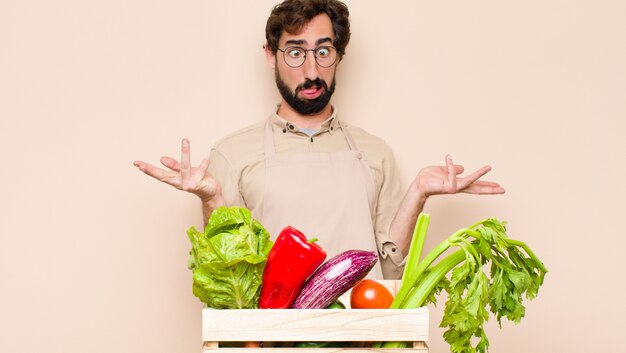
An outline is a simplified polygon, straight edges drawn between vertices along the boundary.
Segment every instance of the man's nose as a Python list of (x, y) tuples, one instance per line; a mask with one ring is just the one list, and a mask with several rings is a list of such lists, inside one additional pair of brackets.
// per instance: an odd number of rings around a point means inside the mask
[(305, 61), (303, 65), (303, 66), (305, 77), (306, 78), (310, 80), (314, 80), (318, 78), (318, 66), (313, 52), (308, 52), (305, 58)]

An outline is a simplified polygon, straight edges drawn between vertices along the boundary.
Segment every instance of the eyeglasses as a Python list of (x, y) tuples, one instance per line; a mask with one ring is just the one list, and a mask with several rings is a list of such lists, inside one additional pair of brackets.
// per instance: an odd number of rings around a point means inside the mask
[(277, 48), (283, 53), (283, 59), (287, 65), (293, 68), (297, 68), (304, 64), (308, 52), (313, 52), (317, 64), (322, 67), (327, 68), (333, 65), (337, 59), (337, 48), (330, 46), (321, 46), (314, 49), (305, 49), (301, 47), (291, 46), (284, 49)]

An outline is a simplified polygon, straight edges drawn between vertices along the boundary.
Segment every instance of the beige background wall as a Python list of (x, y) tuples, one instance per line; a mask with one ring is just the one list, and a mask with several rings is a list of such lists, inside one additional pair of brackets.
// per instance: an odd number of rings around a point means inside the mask
[[(275, 0), (236, 2), (200, 0), (19, 1), (1, 0), (0, 9), (0, 353), (200, 352), (200, 302), (191, 294), (191, 278), (185, 262), (189, 246), (185, 230), (202, 222), (197, 199), (142, 176), (131, 164), (135, 158), (157, 163), (162, 154), (178, 155), (180, 138), (190, 137), (194, 161), (198, 162), (220, 136), (265, 117), (277, 100), (271, 72), (265, 66), (262, 50), (264, 22)], [(623, 332), (625, 287), (623, 271), (626, 246), (623, 229), (626, 173), (624, 135), (626, 110), (626, 1), (364, 1), (348, 0), (353, 16), (353, 38), (339, 76), (335, 102), (343, 118), (385, 138), (396, 152), (405, 186), (424, 165), (442, 163), (445, 152), (471, 170), (488, 163), (495, 167), (488, 179), (500, 181), (509, 191), (503, 197), (452, 196), (433, 198), (426, 207), (432, 218), (428, 248), (457, 229), (491, 215), (509, 221), (510, 236), (527, 241), (551, 270), (537, 300), (528, 304), (527, 317), (519, 326), (489, 324), (492, 352), (618, 352)], [(432, 352), (446, 352), (438, 325), (444, 304), (432, 310)]]

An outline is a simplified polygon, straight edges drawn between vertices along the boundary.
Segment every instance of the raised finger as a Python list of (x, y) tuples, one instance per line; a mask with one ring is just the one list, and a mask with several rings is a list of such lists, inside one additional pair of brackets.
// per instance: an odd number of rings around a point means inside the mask
[(207, 173), (207, 170), (209, 166), (209, 160), (205, 157), (200, 163), (197, 168), (193, 168), (193, 172), (191, 175), (192, 179), (193, 177), (193, 182), (196, 183), (201, 184)]
[(487, 186), (498, 187), (502, 186), (498, 183), (496, 182), (486, 181), (478, 180), (473, 183), (481, 186)]
[(183, 181), (189, 178), (191, 170), (190, 159), (190, 144), (188, 139), (184, 138), (181, 145), (181, 155), (180, 172)]
[(456, 175), (457, 175), (455, 167), (454, 167), (452, 159), (450, 155), (446, 155), (445, 159), (446, 163), (447, 177), (448, 184), (451, 186), (452, 190), (456, 190), (457, 183), (456, 179)]
[(209, 160), (205, 157), (200, 163), (197, 168), (194, 169), (192, 175), (194, 180), (199, 181), (203, 179), (209, 166)]
[(463, 178), (460, 187), (462, 189), (472, 184), (491, 170), (491, 166), (485, 166)]
[(171, 170), (176, 172), (180, 172), (181, 167), (180, 163), (176, 160), (172, 158), (167, 156), (163, 156), (160, 160), (161, 163), (165, 166)]
[(203, 175), (206, 173), (207, 169), (209, 169), (209, 160), (208, 158), (204, 158), (198, 167), (197, 171), (195, 172), (200, 173)]
[(495, 186), (488, 183), (481, 183), (477, 181), (466, 188), (461, 192), (472, 194), (478, 194), (482, 195), (491, 194), (501, 194), (505, 193), (505, 189), (499, 185)]
[(171, 172), (162, 169), (141, 161), (135, 161), (134, 164), (139, 170), (152, 177), (161, 181), (164, 181), (170, 177), (171, 177)]

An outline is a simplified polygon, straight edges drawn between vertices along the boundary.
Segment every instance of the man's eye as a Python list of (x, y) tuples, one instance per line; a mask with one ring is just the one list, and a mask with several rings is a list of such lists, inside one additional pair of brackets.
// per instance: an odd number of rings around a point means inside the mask
[(328, 57), (326, 56), (330, 55), (330, 50), (327, 48), (321, 48), (317, 50), (317, 56), (320, 57)]
[(298, 49), (291, 49), (288, 53), (289, 56), (293, 58), (298, 58), (302, 56), (303, 55), (303, 51)]

